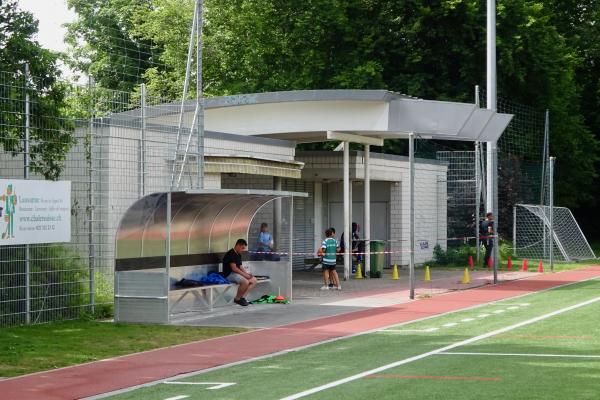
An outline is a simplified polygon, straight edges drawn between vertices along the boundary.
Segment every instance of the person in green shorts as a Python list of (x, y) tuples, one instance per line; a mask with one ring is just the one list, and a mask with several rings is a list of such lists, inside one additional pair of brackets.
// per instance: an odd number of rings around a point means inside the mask
[(334, 237), (334, 233), (331, 229), (327, 229), (325, 232), (326, 237), (318, 251), (317, 255), (322, 258), (322, 268), (324, 285), (321, 290), (330, 290), (330, 282), (333, 286), (332, 289), (341, 290), (341, 287), (338, 275), (336, 269), (336, 256), (340, 249), (338, 242)]

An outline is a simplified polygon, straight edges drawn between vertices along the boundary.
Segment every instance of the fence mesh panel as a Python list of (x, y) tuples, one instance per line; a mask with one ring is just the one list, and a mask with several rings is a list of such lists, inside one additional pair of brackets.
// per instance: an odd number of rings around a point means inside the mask
[[(52, 86), (61, 85), (66, 92), (64, 109), (53, 107), (40, 89), (45, 84), (34, 77), (26, 79), (24, 74), (0, 72), (0, 144), (3, 150), (0, 156), (0, 174), (3, 179), (25, 179), (26, 148), (24, 141), (27, 122), (29, 127), (29, 180), (71, 180), (71, 243), (6, 246), (0, 245), (0, 326), (46, 322), (59, 319), (70, 319), (113, 305), (114, 235), (122, 213), (141, 195), (169, 189), (179, 125), (186, 141), (192, 122), (184, 119), (181, 124), (152, 124), (152, 117), (181, 106), (157, 97), (146, 96), (143, 116), (140, 94), (105, 89), (97, 85), (74, 85), (56, 81)], [(182, 178), (178, 187), (182, 190), (198, 188), (196, 163), (198, 153), (197, 136), (192, 134), (187, 162), (182, 165)], [(30, 112), (26, 114), (26, 103)]]

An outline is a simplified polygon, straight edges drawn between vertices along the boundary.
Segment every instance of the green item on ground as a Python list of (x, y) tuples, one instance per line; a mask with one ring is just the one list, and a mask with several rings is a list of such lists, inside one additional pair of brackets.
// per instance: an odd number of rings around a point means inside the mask
[(285, 299), (281, 300), (275, 299), (279, 296), (273, 295), (264, 295), (258, 299), (255, 300), (250, 302), (252, 304), (288, 304), (289, 300)]

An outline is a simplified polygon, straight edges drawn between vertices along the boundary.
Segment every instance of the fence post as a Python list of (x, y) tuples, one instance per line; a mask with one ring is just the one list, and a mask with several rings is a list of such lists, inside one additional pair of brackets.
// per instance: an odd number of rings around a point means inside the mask
[(95, 249), (94, 243), (95, 237), (93, 229), (94, 227), (94, 183), (93, 179), (94, 175), (94, 163), (93, 165), (95, 135), (94, 132), (94, 109), (95, 95), (93, 77), (88, 74), (88, 87), (90, 103), (89, 104), (89, 112), (90, 116), (89, 123), (89, 139), (87, 145), (89, 149), (86, 153), (88, 169), (88, 252), (89, 288), (89, 298), (90, 308), (92, 315), (95, 313)]
[(414, 224), (415, 220), (414, 209), (414, 180), (415, 176), (414, 155), (414, 133), (410, 132), (409, 135), (409, 208), (409, 233), (410, 237), (409, 242), (410, 249), (409, 258), (410, 297), (410, 299), (414, 299), (415, 293), (415, 275), (414, 271), (415, 265), (414, 251), (415, 247), (415, 237), (414, 233), (415, 229)]
[(481, 179), (480, 156), (480, 142), (476, 141), (475, 144), (475, 176), (476, 196), (475, 219), (475, 226), (476, 248), (476, 259), (479, 264), (480, 258), (480, 245), (481, 247), (480, 238), (479, 225), (480, 213), (481, 191)]
[(138, 165), (139, 177), (139, 199), (145, 195), (145, 173), (146, 175), (145, 166), (145, 150), (146, 128), (146, 88), (144, 83), (142, 83), (140, 89), (140, 117), (141, 127), (139, 149), (139, 161)]
[[(30, 134), (30, 99), (28, 87), (30, 77), (29, 66), (27, 62), (25, 65), (24, 87), (25, 93), (25, 129), (23, 143), (24, 155), (23, 159), (24, 163), (23, 176), (25, 180), (29, 180), (29, 168), (30, 156), (29, 152)], [(30, 244), (25, 244), (25, 271), (26, 321), (27, 325), (31, 323), (31, 287), (30, 254)]]
[[(475, 145), (475, 176), (476, 196), (475, 219), (475, 226), (476, 248), (476, 258), (478, 264), (480, 260), (480, 243), (479, 224), (480, 212), (481, 190), (481, 180), (480, 149), (480, 142), (476, 140)], [(475, 85), (475, 103), (476, 107), (480, 108), (480, 92), (479, 85)]]
[(512, 250), (513, 256), (515, 256), (516, 258), (517, 238), (517, 212), (517, 205), (513, 206), (513, 252)]
[(197, 76), (196, 99), (196, 106), (198, 110), (196, 124), (198, 131), (197, 145), (198, 149), (197, 154), (197, 166), (198, 180), (197, 184), (199, 189), (204, 189), (204, 106), (202, 88), (203, 83), (202, 78), (202, 43), (203, 11), (203, 0), (196, 0), (197, 2), (196, 8), (197, 18), (196, 44), (197, 46)]
[(550, 268), (553, 273), (554, 271), (554, 259), (553, 255), (554, 235), (553, 217), (554, 211), (554, 177), (554, 169), (555, 157), (549, 157), (549, 199), (550, 215), (549, 214), (550, 223)]

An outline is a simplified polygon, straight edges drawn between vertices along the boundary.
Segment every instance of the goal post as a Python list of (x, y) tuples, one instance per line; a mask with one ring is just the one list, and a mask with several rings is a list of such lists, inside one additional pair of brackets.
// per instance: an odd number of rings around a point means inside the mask
[[(570, 210), (564, 207), (555, 207), (527, 204), (517, 204), (514, 209), (513, 228), (513, 252), (515, 256), (523, 258), (540, 259), (548, 260), (552, 254), (555, 260), (567, 262), (592, 259), (596, 257), (586, 238)], [(553, 220), (551, 223), (551, 215)]]

